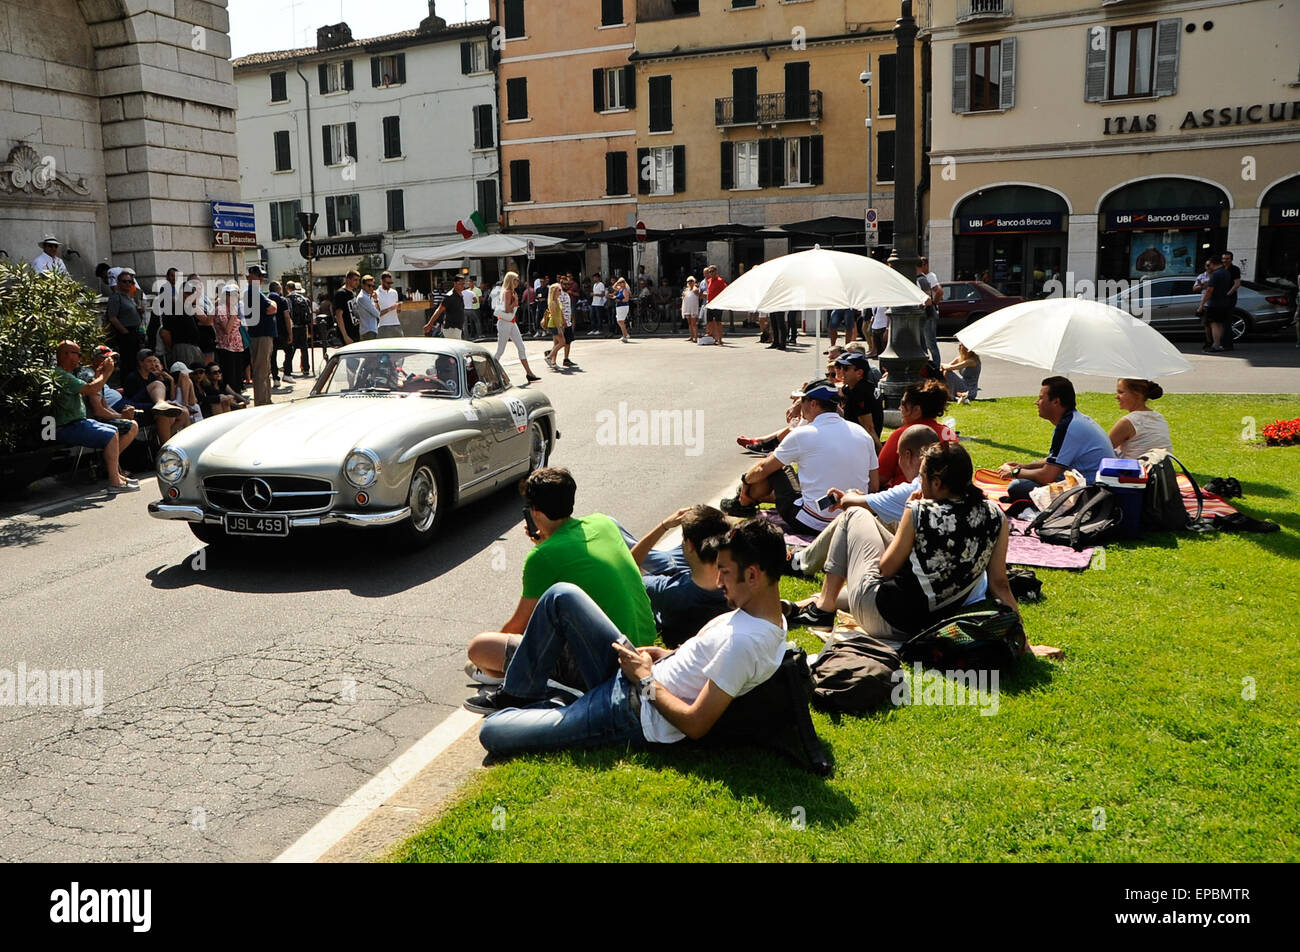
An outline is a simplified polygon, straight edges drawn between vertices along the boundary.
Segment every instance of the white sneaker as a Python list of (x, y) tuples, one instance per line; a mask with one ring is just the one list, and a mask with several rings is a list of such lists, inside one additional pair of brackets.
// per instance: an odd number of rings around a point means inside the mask
[(473, 681), (477, 683), (489, 686), (500, 686), (503, 682), (503, 678), (494, 677), (486, 674), (471, 661), (467, 661), (465, 668), (466, 675)]

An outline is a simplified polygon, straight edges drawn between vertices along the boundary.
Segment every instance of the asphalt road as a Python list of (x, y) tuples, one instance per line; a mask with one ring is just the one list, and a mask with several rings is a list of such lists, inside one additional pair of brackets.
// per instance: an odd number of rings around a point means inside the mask
[[(0, 598), (5, 636), (0, 651), (0, 704), (5, 672), (62, 669), (102, 671), (102, 712), (88, 717), (79, 706), (0, 706), (0, 858), (7, 860), (271, 860), (459, 705), (469, 693), (462, 669), (468, 638), (507, 619), (518, 597), (520, 567), (530, 545), (523, 534), (517, 498), (504, 492), (451, 515), (443, 537), (419, 556), (390, 555), (372, 534), (338, 529), (254, 547), (234, 558), (206, 552), (182, 525), (151, 520), (144, 510), (157, 485), (147, 480), (141, 493), (109, 498), (102, 492), (39, 496), (0, 519)], [(813, 349), (781, 355), (748, 338), (722, 349), (691, 346), (678, 339), (613, 341), (579, 338), (572, 353), (582, 369), (563, 375), (545, 370), (540, 343), (529, 342), (540, 384), (557, 408), (562, 437), (552, 461), (572, 469), (579, 484), (577, 511), (609, 513), (640, 534), (678, 506), (715, 499), (750, 461), (733, 444), (736, 433), (756, 433), (779, 421), (789, 389), (813, 373)], [(1282, 340), (1246, 346), (1230, 356), (1204, 356), (1185, 343), (1197, 372), (1169, 379), (1168, 390), (1296, 391), (1300, 352)], [(618, 444), (620, 405), (628, 411), (681, 410), (692, 425), (679, 445)], [(987, 396), (1036, 393), (1041, 372), (990, 360), (981, 381)], [(1111, 389), (1114, 381), (1082, 381), (1080, 389)]]

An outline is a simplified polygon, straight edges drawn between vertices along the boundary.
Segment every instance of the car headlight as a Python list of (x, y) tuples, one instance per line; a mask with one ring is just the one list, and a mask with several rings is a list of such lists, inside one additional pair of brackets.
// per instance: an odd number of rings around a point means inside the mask
[(168, 446), (163, 449), (157, 458), (156, 467), (156, 472), (161, 479), (168, 483), (174, 484), (180, 481), (188, 472), (189, 460), (186, 454), (181, 449)]
[(359, 488), (365, 488), (371, 485), (377, 480), (380, 468), (377, 455), (373, 451), (363, 449), (351, 451), (344, 464), (344, 473), (349, 482)]

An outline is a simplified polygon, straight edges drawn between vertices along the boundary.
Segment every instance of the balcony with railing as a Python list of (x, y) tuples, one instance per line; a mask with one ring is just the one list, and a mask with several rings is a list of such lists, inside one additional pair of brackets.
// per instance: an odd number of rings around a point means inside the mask
[(1013, 0), (959, 0), (957, 8), (956, 22), (961, 23), (978, 20), (1009, 18), (1013, 16)]
[(757, 125), (772, 125), (789, 122), (819, 122), (822, 118), (822, 90), (810, 90), (807, 95), (788, 98), (785, 92), (759, 94), (755, 97), (728, 97), (715, 99), (715, 126), (722, 127)]

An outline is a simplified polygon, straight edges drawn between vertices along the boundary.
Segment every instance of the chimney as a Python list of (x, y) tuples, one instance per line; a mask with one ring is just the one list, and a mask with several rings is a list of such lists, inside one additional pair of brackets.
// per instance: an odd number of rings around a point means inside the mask
[(317, 48), (321, 50), (329, 49), (352, 42), (353, 38), (350, 28), (345, 21), (337, 24), (320, 27), (317, 31)]
[(446, 20), (436, 15), (435, 6), (435, 0), (429, 0), (428, 4), (429, 16), (420, 22), (418, 29), (420, 33), (438, 32), (446, 29)]

